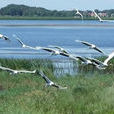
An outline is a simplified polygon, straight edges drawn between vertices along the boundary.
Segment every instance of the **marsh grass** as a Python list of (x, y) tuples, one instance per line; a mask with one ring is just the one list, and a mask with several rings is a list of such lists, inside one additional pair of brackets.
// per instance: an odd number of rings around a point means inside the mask
[(113, 114), (114, 112), (114, 77), (113, 73), (103, 74), (98, 73), (100, 72), (88, 73), (89, 72), (84, 73), (80, 73), (76, 75), (72, 76), (68, 74), (64, 76), (57, 78), (53, 75), (53, 71), (54, 69), (51, 63), (51, 61), (45, 60), (20, 60), (18, 59), (14, 60), (0, 59), (0, 63), (5, 66), (17, 69), (27, 69), (32, 70), (35, 68), (39, 69), (39, 68), (44, 70), (47, 76), (52, 80), (58, 84), (62, 86), (66, 86), (69, 88), (66, 90), (59, 90), (53, 87), (45, 87), (45, 83), (43, 79), (37, 73), (35, 74), (25, 74), (9, 75), (9, 73), (4, 71), (0, 71), (0, 85), (2, 88), (2, 90), (0, 90), (0, 114)]

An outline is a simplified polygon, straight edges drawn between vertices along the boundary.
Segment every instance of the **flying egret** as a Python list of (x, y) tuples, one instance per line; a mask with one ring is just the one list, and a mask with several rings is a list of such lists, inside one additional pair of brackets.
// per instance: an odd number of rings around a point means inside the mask
[(41, 49), (49, 52), (52, 52), (52, 55), (59, 55), (61, 53), (57, 50), (51, 49), (52, 48), (40, 47), (32, 47), (24, 44), (23, 41), (22, 41), (18, 38), (16, 38), (20, 44), (21, 44), (23, 48), (29, 48), (30, 49), (37, 50)]
[(18, 38), (16, 38), (23, 48), (27, 48), (35, 50), (39, 50), (40, 49), (50, 52), (52, 52), (51, 56), (52, 55), (59, 55), (60, 53), (60, 51), (59, 50), (55, 50), (50, 48), (42, 47), (32, 47), (24, 44), (23, 41)]
[(98, 18), (100, 22), (114, 22), (114, 21), (110, 20), (105, 20), (101, 19), (101, 18), (93, 9), (93, 13), (96, 15), (94, 16)]
[(80, 60), (81, 61), (83, 61), (81, 62), (87, 65), (94, 65), (94, 63), (90, 60), (84, 57), (79, 56), (75, 57)]
[(79, 11), (78, 9), (75, 9), (76, 11), (75, 15), (80, 15), (83, 21), (83, 16)]
[(53, 49), (44, 47), (43, 47), (40, 49), (50, 52), (52, 52), (51, 56), (52, 55), (60, 55), (60, 51), (58, 50)]
[(95, 45), (91, 43), (84, 41), (76, 40), (74, 41), (79, 42), (87, 46), (89, 46), (90, 49), (93, 49), (105, 55), (106, 55), (102, 50)]
[(44, 80), (45, 80), (46, 84), (46, 86), (51, 86), (55, 87), (59, 89), (67, 89), (67, 87), (61, 87), (61, 86), (56, 84), (52, 81), (41, 71), (39, 73)]
[(98, 18), (100, 22), (104, 22), (103, 21), (99, 15), (93, 10), (93, 13), (96, 15), (94, 16)]
[(68, 53), (60, 52), (60, 55), (63, 56), (64, 56), (76, 61), (78, 60), (75, 55), (73, 55)]
[(27, 48), (35, 50), (37, 50), (41, 49), (41, 47), (37, 47), (39, 46), (35, 47), (29, 46), (23, 43), (23, 42), (20, 38), (16, 37), (16, 38), (23, 48)]
[(102, 62), (97, 59), (91, 58), (91, 61), (95, 63), (97, 68), (101, 68), (106, 69), (104, 68), (108, 67), (108, 63), (114, 56), (114, 52), (110, 53), (112, 54), (109, 54), (107, 58), (106, 58), (104, 62)]
[(60, 49), (58, 50), (64, 53), (68, 53), (67, 54), (69, 53), (63, 48), (59, 46), (49, 45), (49, 47)]
[(36, 70), (31, 71), (23, 70), (17, 70), (11, 69), (6, 67), (0, 66), (0, 69), (6, 71), (10, 72), (10, 74), (14, 74), (23, 73), (34, 73), (32, 74), (36, 73)]

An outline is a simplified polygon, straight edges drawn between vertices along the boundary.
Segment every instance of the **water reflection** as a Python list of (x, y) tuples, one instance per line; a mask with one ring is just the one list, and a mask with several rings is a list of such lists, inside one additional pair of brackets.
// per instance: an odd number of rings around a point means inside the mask
[(65, 74), (76, 75), (78, 70), (78, 65), (76, 61), (75, 62), (71, 60), (67, 59), (64, 59), (60, 61), (53, 61), (53, 64), (55, 69), (54, 73), (56, 76), (60, 76)]

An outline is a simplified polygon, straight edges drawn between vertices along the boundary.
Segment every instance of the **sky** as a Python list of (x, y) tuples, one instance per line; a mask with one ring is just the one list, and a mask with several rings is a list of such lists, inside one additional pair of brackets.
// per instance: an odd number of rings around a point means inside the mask
[(81, 10), (90, 10), (97, 9), (101, 10), (108, 9), (114, 9), (114, 0), (0, 0), (0, 8), (7, 6), (9, 4), (22, 4), (30, 6), (41, 7), (52, 10), (71, 10), (75, 8)]

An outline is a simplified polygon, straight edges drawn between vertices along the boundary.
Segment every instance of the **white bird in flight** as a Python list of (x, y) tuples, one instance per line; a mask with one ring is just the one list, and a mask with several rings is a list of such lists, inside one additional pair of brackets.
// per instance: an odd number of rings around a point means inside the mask
[(55, 50), (50, 48), (42, 47), (37, 47), (39, 46), (35, 47), (32, 47), (24, 44), (23, 41), (18, 38), (16, 38), (23, 48), (27, 48), (35, 50), (40, 50), (40, 49), (50, 52), (52, 52), (51, 56), (52, 55), (59, 55), (61, 53), (57, 50)]
[(90, 60), (80, 56), (75, 57), (83, 62), (81, 63), (87, 64), (85, 65), (90, 65), (88, 64), (93, 65), (95, 64)]
[(63, 48), (59, 46), (49, 45), (49, 47), (51, 47), (59, 49), (60, 52), (67, 53), (68, 55), (68, 52)]
[(102, 50), (95, 45), (91, 43), (84, 41), (76, 40), (74, 41), (79, 42), (87, 46), (89, 46), (90, 49), (93, 49), (105, 55), (106, 55)]
[(53, 49), (44, 47), (43, 47), (40, 49), (53, 53), (50, 55), (60, 55), (60, 51), (58, 50)]
[(101, 19), (101, 18), (93, 9), (93, 13), (96, 15), (94, 16), (98, 18), (100, 22), (114, 22), (114, 21), (110, 20), (105, 20)]
[(2, 34), (0, 34), (0, 38), (5, 40), (9, 40), (10, 42), (10, 39), (6, 36)]
[(51, 56), (52, 55), (59, 55), (67, 57), (73, 60), (77, 60), (75, 61), (79, 60), (74, 56), (73, 55), (68, 53), (62, 52), (60, 50), (56, 50), (49, 48), (43, 48), (42, 46), (42, 50), (49, 51), (47, 52), (52, 52)]
[(104, 22), (103, 21), (99, 15), (93, 10), (93, 13), (96, 15), (94, 16), (98, 18), (100, 22)]
[(75, 9), (76, 11), (75, 15), (80, 15), (83, 21), (83, 16), (79, 11), (78, 9)]
[(60, 52), (60, 55), (63, 56), (67, 57), (73, 60), (78, 61), (78, 60), (75, 55), (70, 54), (68, 53)]
[(44, 47), (32, 47), (24, 44), (22, 40), (18, 38), (16, 38), (23, 48), (27, 48), (35, 50), (40, 50), (40, 49), (53, 53), (50, 55), (60, 55), (61, 52), (58, 50), (53, 49)]
[(0, 66), (0, 69), (6, 71), (10, 72), (10, 74), (14, 74), (23, 73), (34, 73), (32, 74), (36, 73), (36, 70), (31, 71), (23, 70), (17, 70), (11, 69), (6, 67)]
[(113, 52), (110, 54), (109, 55), (107, 58), (107, 60), (106, 58), (104, 62), (102, 62), (96, 59), (92, 58), (91, 57), (91, 61), (95, 63), (97, 68), (101, 69), (99, 68), (104, 69), (107, 67), (108, 67), (108, 63), (114, 56), (114, 52)]
[(45, 80), (46, 84), (46, 86), (51, 86), (55, 87), (59, 89), (67, 89), (67, 87), (61, 87), (61, 86), (56, 84), (52, 81), (41, 71), (39, 73), (44, 80)]
[(23, 48), (27, 48), (35, 50), (37, 50), (41, 49), (41, 47), (37, 47), (39, 46), (35, 47), (29, 46), (25, 44), (24, 44), (22, 40), (16, 36), (16, 38)]

